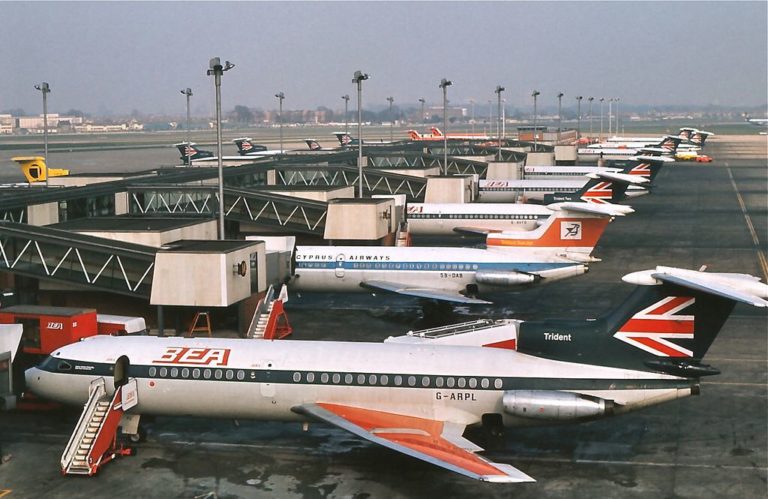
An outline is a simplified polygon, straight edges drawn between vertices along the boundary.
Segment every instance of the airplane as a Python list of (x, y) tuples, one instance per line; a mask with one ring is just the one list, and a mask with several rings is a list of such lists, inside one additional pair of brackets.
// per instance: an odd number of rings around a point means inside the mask
[(318, 141), (314, 139), (304, 139), (304, 140), (308, 147), (312, 151), (337, 151), (341, 148), (330, 148), (322, 147)]
[(643, 141), (637, 142), (607, 142), (588, 145), (586, 148), (580, 148), (579, 150), (585, 149), (590, 150), (605, 151), (610, 154), (606, 151), (624, 150), (630, 150), (646, 152), (655, 152), (659, 154), (667, 154), (675, 152), (680, 146), (683, 139), (671, 135), (667, 135), (660, 141), (649, 144)]
[(485, 304), (492, 303), (477, 297), (485, 294), (508, 291), (517, 286), (551, 282), (587, 272), (586, 263), (600, 261), (590, 255), (609, 223), (615, 216), (623, 216), (629, 212), (625, 207), (566, 202), (550, 206), (554, 213), (535, 230), (487, 234), (486, 248), (359, 246), (296, 246), (292, 260), (292, 275), (288, 281), (289, 289), (296, 292), (387, 292), (424, 299), (465, 304)]
[[(311, 422), (325, 423), (382, 446), (473, 479), (497, 483), (531, 482), (536, 480), (514, 466), (477, 455), (484, 449), (463, 436), (467, 428), (480, 427), (493, 436), (508, 428), (577, 423), (614, 416), (700, 393), (702, 377), (720, 374), (718, 369), (702, 362), (736, 303), (768, 308), (768, 286), (749, 274), (715, 273), (661, 266), (625, 275), (622, 280), (638, 286), (622, 305), (600, 318), (585, 320), (481, 320), (388, 338), (384, 343), (130, 336), (99, 336), (62, 347), (24, 375), (27, 389), (41, 397), (76, 406), (88, 400), (91, 387), (100, 384), (113, 398), (109, 410), (135, 421), (143, 415), (189, 416), (301, 422), (306, 430)], [(123, 413), (123, 394), (132, 392), (132, 407)]]
[(286, 151), (280, 150), (269, 150), (266, 146), (253, 143), (253, 139), (249, 137), (237, 138), (232, 140), (238, 149), (238, 153), (242, 156), (269, 156), (282, 154)]
[(42, 183), (46, 182), (46, 178), (68, 176), (71, 172), (67, 169), (60, 169), (48, 168), (44, 157), (38, 156), (18, 156), (11, 159), (17, 162), (28, 183), (29, 184)]
[[(614, 173), (607, 170), (588, 174), (574, 180), (564, 179), (500, 180), (479, 180), (478, 185), (479, 198), (477, 202), (486, 203), (513, 203), (523, 199), (527, 202), (547, 204), (566, 201), (582, 201), (601, 204), (610, 203), (620, 203), (627, 195), (627, 187), (649, 185), (651, 180), (640, 175), (624, 173)], [(648, 192), (644, 189), (633, 194), (634, 197)]]
[(449, 133), (444, 135), (440, 129), (436, 127), (431, 127), (429, 134), (422, 134), (414, 130), (408, 130), (408, 134), (411, 140), (416, 141), (441, 141), (445, 139), (472, 140), (490, 140), (494, 138), (486, 134)]
[(183, 164), (187, 164), (192, 161), (208, 158), (215, 159), (214, 152), (202, 150), (198, 148), (196, 143), (192, 142), (182, 142), (173, 145), (180, 151), (180, 158), (183, 162)]
[[(605, 143), (599, 144), (595, 144), (589, 147), (595, 147), (601, 145), (608, 147), (624, 146), (630, 148), (638, 148), (659, 145), (667, 136), (657, 137), (620, 137), (616, 136), (607, 138)], [(692, 146), (697, 147), (703, 147), (708, 137), (714, 135), (714, 133), (700, 130), (689, 127), (684, 127), (679, 129), (678, 137), (682, 140), (680, 147), (684, 148)]]
[(748, 114), (745, 114), (745, 121), (750, 124), (753, 125), (761, 127), (768, 127), (768, 118), (750, 118)]
[[(356, 146), (360, 143), (358, 139), (354, 138), (349, 134), (345, 132), (333, 132), (333, 135), (336, 137), (340, 144), (340, 147), (345, 148), (349, 147)], [(366, 145), (383, 144), (392, 144), (397, 141), (385, 141), (382, 139), (375, 142), (369, 141), (365, 141), (361, 142)]]

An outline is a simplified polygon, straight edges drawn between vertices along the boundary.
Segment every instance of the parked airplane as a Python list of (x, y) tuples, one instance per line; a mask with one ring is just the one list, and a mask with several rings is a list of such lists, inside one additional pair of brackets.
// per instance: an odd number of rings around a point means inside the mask
[[(546, 222), (550, 217), (554, 216), (558, 208), (556, 204), (551, 207), (537, 204), (507, 203), (408, 203), (406, 213), (409, 233), (414, 236), (454, 236), (458, 234), (486, 236), (491, 233), (534, 230)], [(633, 208), (615, 204), (612, 209), (628, 214), (634, 212)]]
[[(358, 139), (354, 138), (349, 134), (344, 132), (332, 132), (339, 142), (341, 147), (344, 148), (353, 146), (357, 146), (359, 143)], [(378, 141), (363, 141), (363, 144), (367, 145), (384, 144), (391, 144), (395, 142), (389, 141), (385, 141), (382, 139)]]
[(249, 137), (243, 137), (234, 139), (232, 139), (238, 149), (238, 153), (242, 156), (269, 156), (282, 154), (286, 151), (280, 150), (269, 150), (266, 146), (253, 143), (253, 139)]
[(440, 129), (436, 127), (431, 127), (429, 134), (422, 134), (414, 130), (408, 130), (408, 134), (411, 140), (416, 141), (441, 141), (445, 139), (472, 140), (490, 140), (494, 138), (486, 134), (449, 133), (444, 135)]
[[(566, 201), (583, 201), (591, 203), (619, 203), (626, 197), (627, 187), (631, 185), (640, 186), (650, 184), (650, 180), (639, 175), (632, 175), (625, 173), (615, 173), (608, 171), (602, 171), (588, 174), (579, 179), (572, 180), (564, 179), (506, 180), (482, 180), (478, 181), (479, 202), (488, 203), (514, 203), (523, 199), (527, 202), (543, 203), (547, 204)], [(645, 191), (634, 195), (642, 195)]]
[[(620, 307), (598, 320), (506, 321), (506, 328), (477, 324), (417, 332), (380, 343), (355, 342), (99, 336), (61, 348), (25, 374), (28, 389), (39, 396), (69, 404), (81, 404), (88, 399), (90, 386), (101, 384), (115, 397), (106, 405), (110, 412), (130, 407), (124, 415), (134, 419), (143, 415), (179, 415), (307, 422), (320, 421), (390, 449), (474, 479), (503, 483), (529, 482), (535, 479), (508, 464), (494, 462), (476, 454), (484, 450), (464, 437), (465, 428), (475, 426), (496, 432), (504, 428), (571, 423), (618, 415), (701, 392), (700, 378), (720, 371), (701, 362), (736, 303), (768, 307), (768, 287), (751, 275), (701, 272), (665, 267), (625, 275), (624, 280), (640, 286)], [(506, 334), (489, 340), (489, 330)], [(123, 405), (123, 393), (132, 401)], [(103, 383), (112, 376), (114, 383)]]
[(12, 160), (18, 163), (21, 170), (26, 179), (29, 184), (40, 183), (44, 183), (47, 177), (55, 177), (68, 176), (71, 172), (67, 169), (60, 169), (48, 168), (44, 157), (38, 156), (25, 156), (21, 157), (13, 157)]
[(315, 151), (334, 151), (339, 149), (337, 148), (326, 148), (322, 147), (318, 141), (314, 139), (305, 139), (305, 142), (310, 150)]
[(610, 220), (627, 213), (626, 207), (580, 203), (563, 203), (549, 207), (557, 211), (535, 230), (488, 234), (485, 248), (330, 246), (296, 246), (294, 258), (294, 268), (289, 287), (298, 292), (389, 292), (409, 296), (456, 303), (481, 304), (491, 303), (476, 297), (490, 293), (508, 291), (517, 286), (558, 280), (587, 272), (586, 263), (599, 261), (590, 255)]
[(753, 125), (761, 127), (768, 127), (768, 118), (750, 118), (748, 114), (746, 115), (745, 116), (745, 121), (750, 124)]
[[(622, 137), (614, 136), (606, 139), (605, 143), (592, 145), (588, 147), (606, 146), (607, 147), (619, 147), (638, 148), (659, 145), (664, 141), (667, 136), (657, 137)], [(680, 148), (689, 149), (702, 147), (709, 136), (715, 135), (713, 133), (688, 127), (684, 127), (679, 130), (678, 136), (681, 140)]]

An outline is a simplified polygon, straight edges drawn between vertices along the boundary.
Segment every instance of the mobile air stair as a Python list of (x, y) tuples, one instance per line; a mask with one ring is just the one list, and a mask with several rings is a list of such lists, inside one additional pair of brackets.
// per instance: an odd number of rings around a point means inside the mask
[(292, 333), (292, 329), (288, 321), (287, 315), (284, 309), (284, 304), (288, 299), (287, 289), (284, 285), (281, 289), (279, 296), (275, 297), (274, 287), (270, 286), (264, 298), (259, 301), (247, 333), (247, 338), (258, 339), (272, 340), (285, 338)]
[(125, 385), (117, 387), (113, 396), (107, 395), (105, 378), (98, 378), (91, 383), (88, 400), (78, 423), (61, 458), (61, 472), (65, 475), (84, 475), (91, 476), (97, 473), (100, 467), (119, 456), (133, 455), (132, 449), (125, 447), (117, 442), (117, 431), (124, 412), (137, 404), (136, 379), (129, 379)]

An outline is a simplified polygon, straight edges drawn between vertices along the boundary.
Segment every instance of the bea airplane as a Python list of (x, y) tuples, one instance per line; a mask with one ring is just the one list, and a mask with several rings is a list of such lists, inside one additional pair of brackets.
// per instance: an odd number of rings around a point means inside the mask
[[(100, 336), (63, 347), (25, 374), (27, 388), (39, 396), (74, 405), (88, 401), (90, 387), (99, 383), (115, 396), (101, 398), (117, 420), (145, 415), (188, 416), (327, 423), (373, 443), (477, 480), (504, 483), (535, 481), (517, 468), (477, 455), (483, 449), (464, 437), (466, 427), (482, 427), (496, 434), (504, 428), (573, 423), (609, 417), (700, 393), (700, 378), (720, 372), (701, 361), (736, 303), (767, 307), (768, 287), (752, 275), (710, 273), (664, 267), (625, 275), (624, 280), (639, 286), (623, 305), (597, 320), (479, 321), (391, 338), (383, 343), (203, 338)], [(135, 404), (123, 414), (123, 399)], [(63, 470), (71, 458), (65, 450)], [(114, 376), (114, 385), (104, 381)]]
[(612, 218), (628, 213), (627, 207), (584, 203), (562, 203), (548, 207), (556, 211), (535, 230), (488, 234), (486, 242), (488, 248), (332, 246), (296, 246), (293, 273), (288, 287), (298, 292), (386, 292), (424, 299), (467, 304), (486, 304), (490, 302), (477, 297), (490, 293), (509, 291), (519, 286), (553, 281), (582, 274), (587, 271), (586, 263), (598, 261), (591, 253)]
[(582, 148), (577, 148), (577, 154), (580, 161), (597, 161), (601, 159), (608, 160), (623, 160), (632, 159), (636, 156), (643, 155), (665, 156), (672, 157), (675, 153), (682, 140), (680, 137), (670, 136), (666, 136), (663, 140), (653, 146), (626, 147), (609, 143), (595, 144)]
[(468, 140), (490, 140), (494, 138), (486, 134), (449, 133), (444, 135), (440, 129), (436, 127), (432, 127), (429, 134), (422, 134), (414, 130), (408, 130), (408, 135), (412, 141), (441, 141), (445, 139)]
[[(181, 142), (183, 143), (174, 144), (180, 152), (180, 158), (185, 165), (190, 161), (194, 161), (200, 163), (216, 162), (218, 158), (213, 152), (199, 149), (196, 143)], [(243, 154), (242, 152), (237, 156), (221, 156), (224, 161), (232, 161), (243, 160), (251, 156), (257, 157), (274, 155), (281, 153), (278, 151), (269, 151), (263, 146), (252, 146), (250, 147), (260, 149), (250, 154)], [(234, 139), (238, 141), (251, 139)], [(242, 147), (238, 144), (238, 148)]]
[[(606, 139), (606, 142), (589, 146), (593, 148), (608, 147), (642, 148), (652, 146), (660, 146), (667, 136), (662, 137), (611, 137)], [(681, 140), (680, 149), (699, 149), (703, 147), (708, 137), (714, 135), (713, 133), (688, 127), (684, 127), (679, 130), (678, 136)]]
[(270, 156), (282, 154), (286, 151), (280, 150), (269, 150), (266, 146), (253, 143), (253, 139), (249, 137), (242, 137), (240, 138), (233, 139), (233, 143), (237, 146), (238, 152), (241, 156)]
[[(627, 197), (626, 192), (629, 186), (641, 187), (650, 185), (650, 179), (642, 175), (626, 173), (616, 173), (605, 169), (575, 179), (563, 178), (555, 178), (515, 180), (482, 180), (478, 181), (479, 202), (486, 203), (515, 203), (522, 199), (526, 202), (541, 203), (547, 204), (568, 201), (581, 201), (599, 204), (618, 203)], [(634, 196), (641, 195), (648, 192), (644, 189), (640, 189)], [(628, 167), (624, 171), (629, 172), (632, 167)]]

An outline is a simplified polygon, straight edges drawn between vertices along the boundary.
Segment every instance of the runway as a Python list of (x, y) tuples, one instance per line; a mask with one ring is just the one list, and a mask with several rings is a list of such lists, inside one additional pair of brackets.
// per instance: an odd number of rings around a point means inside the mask
[[(0, 445), (10, 460), (0, 466), (0, 496), (66, 498), (114, 496), (135, 497), (510, 497), (765, 497), (768, 492), (768, 317), (764, 311), (738, 304), (705, 359), (724, 374), (703, 380), (700, 396), (667, 403), (623, 416), (583, 424), (511, 430), (485, 454), (494, 461), (509, 463), (537, 479), (536, 483), (517, 485), (482, 484), (372, 444), (337, 429), (314, 424), (304, 433), (298, 424), (219, 421), (184, 418), (158, 418), (147, 425), (148, 437), (136, 456), (121, 458), (103, 468), (98, 477), (87, 479), (60, 476), (58, 461), (78, 416), (78, 410), (31, 414), (0, 413)], [(619, 304), (634, 288), (620, 280), (624, 274), (661, 265), (755, 274), (768, 281), (768, 168), (765, 136), (744, 137), (716, 136), (706, 148), (714, 164), (680, 163), (662, 169), (652, 195), (631, 200), (636, 213), (612, 222), (595, 253), (601, 259), (585, 276), (506, 295), (495, 306), (457, 309), (457, 321), (478, 318), (591, 318)], [(378, 341), (424, 325), (416, 304), (402, 300), (389, 307), (386, 297), (293, 297), (287, 307), (295, 339)]]

